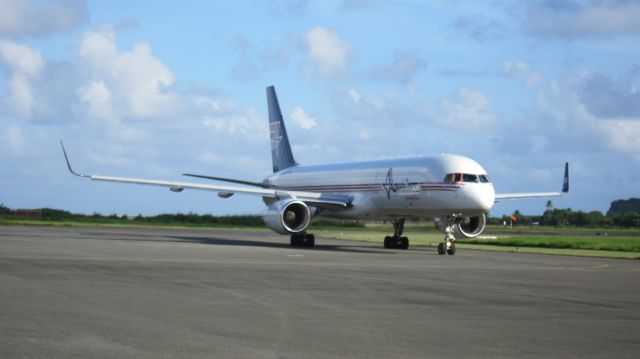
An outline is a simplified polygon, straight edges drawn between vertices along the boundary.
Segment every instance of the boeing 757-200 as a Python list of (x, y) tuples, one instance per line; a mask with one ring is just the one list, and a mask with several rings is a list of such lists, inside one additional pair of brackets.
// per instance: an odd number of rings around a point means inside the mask
[(563, 196), (569, 189), (567, 162), (565, 169), (562, 192), (552, 192), (496, 194), (485, 169), (472, 159), (457, 155), (441, 155), (314, 165), (300, 165), (294, 159), (274, 87), (270, 85), (267, 89), (267, 96), (273, 172), (261, 182), (255, 182), (196, 174), (183, 174), (188, 176), (230, 183), (231, 185), (210, 184), (79, 174), (72, 169), (64, 147), (61, 143), (69, 171), (75, 175), (93, 180), (161, 186), (167, 187), (174, 192), (191, 189), (217, 192), (219, 197), (227, 198), (236, 193), (261, 196), (267, 207), (263, 214), (264, 224), (277, 233), (290, 235), (290, 245), (296, 247), (312, 247), (315, 243), (314, 235), (306, 232), (311, 220), (314, 216), (359, 220), (393, 220), (394, 234), (384, 238), (384, 248), (405, 249), (409, 248), (409, 239), (403, 236), (405, 217), (433, 217), (438, 227), (444, 234), (444, 241), (438, 245), (438, 253), (453, 255), (455, 251), (455, 236), (474, 237), (482, 233), (486, 222), (485, 215), (498, 200)]

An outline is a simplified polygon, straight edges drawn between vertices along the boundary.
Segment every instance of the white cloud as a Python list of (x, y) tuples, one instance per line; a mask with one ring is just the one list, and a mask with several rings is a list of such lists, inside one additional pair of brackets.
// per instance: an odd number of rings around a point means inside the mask
[(598, 124), (602, 132), (607, 138), (609, 145), (613, 150), (627, 154), (634, 158), (640, 165), (640, 122), (632, 121), (619, 120), (617, 121), (607, 121)]
[(136, 43), (131, 51), (119, 51), (116, 44), (115, 33), (112, 28), (106, 27), (100, 30), (86, 32), (83, 36), (78, 47), (78, 54), (79, 60), (86, 73), (85, 82), (91, 83), (100, 82), (112, 95), (113, 107), (118, 109), (120, 116), (141, 119), (159, 118), (176, 115), (184, 105), (178, 95), (171, 90), (174, 80), (174, 75), (166, 65), (153, 56), (150, 45), (143, 43)]
[(34, 98), (29, 80), (23, 75), (16, 74), (7, 80), (7, 93), (4, 98), (4, 102), (8, 108), (12, 110), (13, 114), (26, 118), (31, 117), (35, 103)]
[(231, 99), (227, 98), (214, 98), (203, 96), (198, 96), (194, 101), (195, 105), (203, 110), (211, 112), (211, 111), (216, 112), (233, 111), (235, 107), (234, 103)]
[(310, 129), (317, 126), (316, 118), (312, 117), (305, 113), (302, 107), (294, 106), (292, 114), (291, 112), (290, 118), (293, 122), (302, 128), (306, 129)]
[(211, 164), (216, 164), (223, 163), (224, 159), (219, 155), (209, 151), (205, 151), (197, 156), (198, 160), (204, 163)]
[(231, 70), (234, 79), (240, 81), (248, 81), (256, 78), (259, 71), (259, 69), (251, 60), (252, 56), (251, 55), (254, 46), (248, 38), (241, 36), (237, 36), (232, 40), (231, 44), (238, 57), (238, 60)]
[(44, 60), (39, 51), (24, 45), (5, 40), (0, 40), (0, 66), (6, 69), (6, 90), (3, 96), (4, 108), (13, 115), (30, 120), (49, 121), (73, 115), (82, 120), (119, 122), (125, 119), (155, 119), (175, 116), (186, 111), (188, 106), (185, 99), (179, 95), (174, 88), (174, 75), (168, 67), (154, 56), (149, 45), (145, 43), (138, 43), (129, 51), (118, 50), (115, 33), (110, 26), (98, 30), (85, 32), (77, 45), (75, 61), (57, 62)]
[(349, 59), (352, 53), (352, 46), (348, 42), (344, 41), (336, 31), (319, 26), (311, 29), (305, 33), (302, 37), (303, 44), (306, 50), (306, 55), (308, 59), (312, 61), (319, 73), (323, 75), (330, 75), (342, 73), (347, 69)]
[(266, 138), (266, 128), (267, 122), (259, 114), (255, 108), (249, 108), (242, 110), (236, 109), (231, 113), (203, 115), (201, 119), (201, 124), (217, 133), (239, 135), (236, 140), (243, 140), (261, 141)]
[(496, 116), (489, 101), (483, 93), (465, 87), (461, 87), (448, 98), (440, 100), (439, 104), (444, 116), (436, 119), (441, 125), (463, 131), (488, 130), (496, 121)]
[(0, 61), (10, 72), (17, 72), (32, 77), (36, 76), (42, 69), (44, 65), (44, 61), (39, 51), (31, 48), (25, 45), (18, 44), (10, 41), (0, 39)]
[(358, 104), (360, 101), (360, 96), (358, 92), (354, 89), (350, 89), (348, 93), (351, 100), (356, 104)]
[(110, 91), (105, 85), (103, 81), (95, 81), (85, 85), (85, 86), (78, 88), (76, 92), (80, 101), (86, 104), (84, 115), (91, 119), (109, 122), (118, 122), (114, 110)]
[(527, 86), (531, 87), (539, 84), (542, 80), (542, 76), (538, 72), (531, 70), (529, 64), (525, 62), (521, 61), (505, 61), (503, 64), (503, 73), (508, 76), (513, 77), (519, 80)]
[(476, 14), (468, 16), (461, 16), (457, 18), (453, 24), (453, 28), (459, 33), (464, 34), (481, 43), (485, 43), (489, 40), (493, 40), (498, 39), (505, 35), (505, 27), (495, 20), (485, 19), (482, 15)]
[(547, 37), (574, 38), (609, 36), (640, 33), (640, 4), (636, 1), (586, 0), (588, 1), (570, 2), (563, 1), (557, 2), (545, 2), (529, 1), (525, 11), (524, 29), (532, 35)]
[(0, 0), (0, 34), (12, 36), (41, 36), (73, 29), (87, 21), (89, 17), (87, 7), (83, 0), (59, 0), (41, 1), (19, 0)]
[(39, 51), (33, 49), (25, 45), (18, 44), (10, 41), (0, 39), (0, 66), (6, 69), (9, 75), (6, 83), (7, 89), (6, 93), (3, 97), (3, 101), (7, 107), (12, 113), (22, 117), (31, 117), (35, 103), (32, 87), (32, 82), (39, 74), (44, 66), (44, 61)]
[(372, 7), (377, 0), (343, 0), (341, 5), (341, 9), (345, 11), (361, 11), (366, 10)]
[(426, 61), (415, 52), (403, 50), (395, 50), (392, 63), (388, 65), (377, 65), (372, 68), (370, 72), (370, 76), (375, 79), (391, 81), (396, 81), (404, 83), (410, 82), (417, 73), (425, 68), (426, 68)]
[(26, 146), (26, 140), (25, 140), (22, 128), (18, 126), (9, 126), (0, 133), (0, 149), (4, 149), (1, 151), (16, 157), (20, 157), (23, 153)]
[(601, 118), (616, 119), (640, 119), (640, 95), (634, 83), (632, 74), (619, 79), (614, 79), (607, 75), (599, 73), (595, 73), (586, 76), (578, 92), (580, 100), (587, 110), (593, 115)]

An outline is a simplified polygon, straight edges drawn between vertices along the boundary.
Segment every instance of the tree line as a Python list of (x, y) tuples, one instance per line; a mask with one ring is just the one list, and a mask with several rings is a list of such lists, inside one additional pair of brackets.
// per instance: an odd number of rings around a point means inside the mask
[[(172, 214), (161, 214), (153, 216), (128, 216), (115, 214), (107, 215), (96, 213), (90, 215), (73, 213), (63, 210), (47, 208), (24, 210), (13, 210), (0, 203), (0, 217), (10, 219), (25, 218), (48, 221), (70, 221), (92, 223), (126, 223), (149, 224), (169, 224), (200, 226), (212, 226), (219, 225), (256, 227), (264, 225), (261, 215), (238, 215), (216, 216), (209, 214), (182, 213)], [(514, 224), (519, 225), (562, 226), (583, 227), (630, 227), (640, 228), (640, 212), (627, 212), (609, 211), (606, 215), (598, 211), (582, 212), (569, 209), (548, 209), (541, 215), (527, 215), (517, 211), (512, 215), (515, 219)], [(364, 223), (353, 221), (339, 221), (328, 219), (316, 219), (312, 222), (317, 226), (363, 227)], [(488, 224), (501, 225), (512, 222), (512, 216), (506, 215), (500, 217), (487, 217)]]
[[(140, 214), (136, 216), (131, 216), (114, 214), (104, 215), (97, 212), (89, 215), (74, 213), (64, 210), (48, 208), (21, 210), (13, 210), (1, 204), (0, 205), (0, 218), (13, 219), (27, 219), (57, 222), (65, 221), (87, 223), (120, 224), (145, 224), (154, 225), (158, 224), (165, 225), (211, 226), (263, 227), (264, 223), (261, 215), (233, 215), (217, 216), (209, 214), (184, 213), (168, 214), (162, 214), (150, 216), (144, 216)], [(346, 227), (365, 227), (361, 222), (333, 220), (329, 219), (314, 219), (313, 224), (316, 226), (322, 226), (329, 227), (333, 226)]]
[[(592, 211), (588, 212), (580, 211), (574, 211), (569, 208), (567, 209), (553, 209), (547, 210), (541, 215), (526, 215), (517, 210), (513, 215), (515, 218), (514, 224), (525, 225), (530, 225), (537, 224), (543, 226), (557, 226), (588, 227), (630, 227), (640, 228), (640, 212), (615, 212), (609, 211), (606, 215), (599, 211)], [(505, 215), (501, 217), (492, 217), (487, 221), (491, 224), (501, 225), (512, 220), (511, 216)]]

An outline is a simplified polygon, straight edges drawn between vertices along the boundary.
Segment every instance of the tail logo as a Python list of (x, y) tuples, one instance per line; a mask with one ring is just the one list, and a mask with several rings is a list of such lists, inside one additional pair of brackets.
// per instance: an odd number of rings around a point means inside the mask
[(270, 131), (271, 147), (272, 151), (276, 150), (283, 137), (281, 132), (280, 123), (278, 122), (274, 122), (270, 123)]

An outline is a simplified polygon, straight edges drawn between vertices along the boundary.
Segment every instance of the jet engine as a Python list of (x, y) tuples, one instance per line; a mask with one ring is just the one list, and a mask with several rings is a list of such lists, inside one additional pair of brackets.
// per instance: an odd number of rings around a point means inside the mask
[[(486, 218), (484, 214), (478, 216), (468, 217), (457, 217), (453, 225), (454, 229), (454, 234), (457, 236), (462, 236), (468, 238), (472, 238), (477, 236), (481, 234), (485, 228), (486, 222)], [(439, 217), (435, 219), (436, 227), (443, 232), (444, 232), (447, 221), (447, 218), (443, 217)]]
[(302, 201), (290, 199), (281, 200), (271, 203), (263, 214), (263, 219), (266, 225), (275, 232), (281, 234), (289, 234), (302, 232), (308, 227), (311, 217), (311, 213), (308, 206)]

